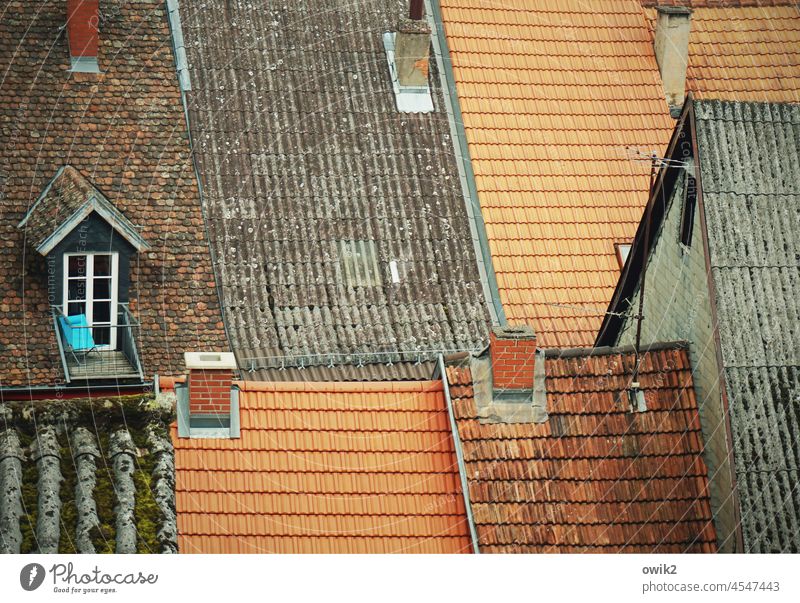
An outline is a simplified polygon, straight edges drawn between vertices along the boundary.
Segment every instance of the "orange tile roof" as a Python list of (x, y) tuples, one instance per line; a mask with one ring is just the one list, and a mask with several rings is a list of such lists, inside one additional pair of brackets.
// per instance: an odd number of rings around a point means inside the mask
[(363, 383), (286, 383), (242, 382), (240, 398), (241, 439), (177, 439), (175, 425), (172, 430), (176, 453), (176, 500), (180, 551), (184, 553), (397, 553), (444, 553), (471, 552), (469, 532), (441, 382)]
[(529, 322), (537, 332), (541, 346), (591, 345), (620, 273), (613, 243), (632, 239), (647, 196), (649, 165), (629, 160), (627, 146), (657, 151), (666, 145), (673, 127), (663, 93), (646, 20), (638, 0), (609, 0), (588, 3), (584, 0), (441, 0), (442, 15), (482, 210), (503, 305), (510, 323)]
[(665, 349), (645, 353), (640, 378), (649, 410), (642, 412), (628, 413), (625, 391), (634, 361), (633, 353), (545, 359), (548, 421), (542, 424), (479, 423), (472, 384), (471, 369), (467, 366), (449, 366), (447, 373), (465, 459), (472, 509), (482, 553), (660, 552), (716, 552), (716, 536), (712, 520), (698, 408), (686, 349)]
[[(697, 99), (719, 99), (741, 101), (782, 102), (800, 102), (800, 8), (785, 0), (781, 2), (768, 2), (756, 7), (749, 3), (743, 6), (731, 5), (714, 6), (711, 2), (680, 2), (693, 8), (690, 37), (687, 88)], [(655, 21), (656, 10), (648, 7), (647, 12), (652, 28)]]

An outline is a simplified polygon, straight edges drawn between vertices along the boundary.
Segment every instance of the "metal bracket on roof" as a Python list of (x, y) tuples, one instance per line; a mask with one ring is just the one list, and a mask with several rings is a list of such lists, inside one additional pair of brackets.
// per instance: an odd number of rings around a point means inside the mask
[(640, 387), (640, 383), (638, 382), (632, 382), (627, 391), (629, 403), (629, 408), (630, 412), (647, 412), (647, 407), (646, 400), (643, 392)]
[(396, 34), (392, 32), (383, 33), (383, 42), (387, 57), (390, 75), (398, 111), (408, 113), (424, 113), (433, 112), (434, 108), (429, 86), (406, 86), (400, 85), (398, 78), (395, 56), (395, 38)]

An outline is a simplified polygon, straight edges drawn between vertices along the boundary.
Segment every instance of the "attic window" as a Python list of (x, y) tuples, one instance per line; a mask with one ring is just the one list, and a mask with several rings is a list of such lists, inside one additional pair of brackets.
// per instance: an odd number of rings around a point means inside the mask
[(688, 173), (689, 171), (688, 166), (686, 180), (683, 209), (681, 218), (680, 231), (680, 242), (687, 248), (691, 246), (692, 240), (692, 235), (697, 197), (697, 188), (696, 179), (693, 174), (693, 163), (692, 166), (692, 173)]
[(619, 266), (620, 270), (623, 269), (629, 255), (631, 248), (631, 243), (615, 243), (614, 245)]
[(342, 240), (337, 242), (337, 249), (341, 279), (350, 287), (356, 287), (377, 286), (381, 285), (381, 277), (377, 259), (376, 247), (374, 241), (354, 241)]

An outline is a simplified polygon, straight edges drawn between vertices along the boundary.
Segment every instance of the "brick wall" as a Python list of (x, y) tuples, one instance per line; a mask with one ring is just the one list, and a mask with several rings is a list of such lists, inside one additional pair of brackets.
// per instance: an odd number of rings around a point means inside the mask
[(99, 24), (99, 0), (68, 0), (67, 9), (69, 47), (72, 57), (97, 57), (99, 40), (98, 28)]
[(493, 388), (497, 390), (510, 389), (533, 389), (534, 375), (534, 366), (536, 347), (536, 335), (530, 327), (521, 327), (494, 327), (490, 335), (490, 349), (492, 364)]
[(194, 369), (189, 371), (189, 405), (190, 415), (230, 414), (232, 374), (230, 369)]
[[(656, 234), (656, 246), (649, 260), (642, 327), (642, 343), (685, 339), (690, 342), (690, 356), (705, 445), (704, 459), (708, 468), (711, 500), (721, 552), (730, 552), (735, 544), (735, 521), (725, 421), (719, 387), (720, 372), (717, 362), (699, 212), (695, 215), (691, 248), (685, 251), (680, 244), (680, 226), (685, 178), (680, 178), (676, 184), (676, 195), (670, 202), (661, 231)], [(622, 345), (635, 343), (636, 321), (627, 319), (617, 342)], [(638, 290), (633, 299), (632, 307), (638, 310), (639, 296)]]

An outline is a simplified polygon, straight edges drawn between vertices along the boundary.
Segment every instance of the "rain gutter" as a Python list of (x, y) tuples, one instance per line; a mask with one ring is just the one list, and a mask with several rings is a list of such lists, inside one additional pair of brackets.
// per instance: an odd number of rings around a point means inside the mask
[(443, 356), (440, 354), (438, 357), (438, 372), (442, 382), (457, 461), (466, 513), (473, 550), (474, 554), (480, 554), (479, 543), (470, 500), (469, 489), (463, 452), (455, 418)]

